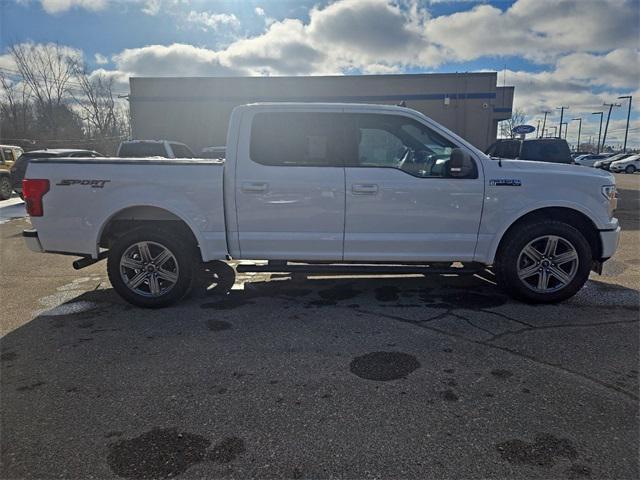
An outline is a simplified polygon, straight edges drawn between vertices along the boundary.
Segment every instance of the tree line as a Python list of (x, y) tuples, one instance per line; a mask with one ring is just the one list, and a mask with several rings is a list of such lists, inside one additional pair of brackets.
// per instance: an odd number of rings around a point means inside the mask
[(0, 143), (19, 145), (26, 151), (42, 148), (83, 148), (96, 150), (105, 154), (113, 154), (119, 142), (130, 135), (128, 103), (118, 97), (114, 89), (114, 78), (99, 72), (90, 73), (79, 51), (55, 44), (42, 44), (23, 43), (9, 46), (8, 53), (14, 66), (0, 69)]

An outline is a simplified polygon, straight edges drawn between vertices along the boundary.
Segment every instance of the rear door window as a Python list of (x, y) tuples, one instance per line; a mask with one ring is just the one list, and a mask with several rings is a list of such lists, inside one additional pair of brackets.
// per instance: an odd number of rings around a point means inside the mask
[(337, 113), (311, 112), (267, 112), (256, 114), (253, 119), (251, 131), (250, 148), (250, 156), (253, 161), (264, 165), (275, 166), (322, 166), (329, 167), (342, 166), (344, 162), (344, 139), (343, 114)]

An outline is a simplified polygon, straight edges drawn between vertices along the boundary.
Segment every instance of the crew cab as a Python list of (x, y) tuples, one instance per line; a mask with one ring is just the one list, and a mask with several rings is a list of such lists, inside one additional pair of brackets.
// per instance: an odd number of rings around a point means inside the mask
[(475, 273), (491, 265), (499, 285), (512, 296), (531, 302), (556, 302), (573, 296), (586, 282), (591, 269), (597, 270), (617, 249), (620, 228), (614, 214), (616, 199), (615, 179), (609, 172), (563, 164), (516, 160), (492, 159), (455, 134), (415, 110), (396, 106), (341, 104), (266, 103), (238, 106), (232, 112), (227, 136), (225, 160), (140, 158), (122, 159), (37, 159), (30, 162), (23, 188), (33, 228), (22, 233), (30, 249), (40, 252), (72, 253), (82, 257), (75, 266), (83, 266), (106, 257), (109, 277), (114, 289), (129, 302), (146, 307), (163, 307), (185, 296), (203, 268), (221, 273), (229, 259), (269, 261), (239, 264), (238, 271), (254, 271)]

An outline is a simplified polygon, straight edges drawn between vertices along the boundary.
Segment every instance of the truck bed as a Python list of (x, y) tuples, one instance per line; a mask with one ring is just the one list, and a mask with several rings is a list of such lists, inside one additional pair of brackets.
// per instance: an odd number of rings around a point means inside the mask
[(205, 159), (123, 158), (52, 158), (31, 160), (26, 173), (26, 178), (40, 178), (49, 180), (50, 188), (43, 198), (44, 216), (31, 218), (34, 228), (41, 232), (40, 241), (44, 251), (72, 253), (97, 258), (101, 233), (112, 218), (136, 218), (140, 216), (159, 215), (161, 219), (181, 218), (191, 229), (200, 245), (204, 261), (225, 258), (227, 251), (223, 198), (223, 184), (224, 160)]

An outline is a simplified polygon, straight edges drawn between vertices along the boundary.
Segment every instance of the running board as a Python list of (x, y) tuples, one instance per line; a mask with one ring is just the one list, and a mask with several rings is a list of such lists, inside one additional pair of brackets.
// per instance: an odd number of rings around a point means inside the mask
[(264, 265), (250, 264), (242, 264), (235, 266), (238, 273), (256, 272), (271, 273), (296, 273), (346, 275), (387, 274), (450, 274), (463, 275), (476, 274), (484, 269), (485, 265), (477, 263), (471, 263), (461, 268), (449, 267), (444, 268), (440, 267), (431, 267), (427, 265), (373, 265), (369, 264), (365, 265), (353, 264), (288, 264), (283, 262)]

